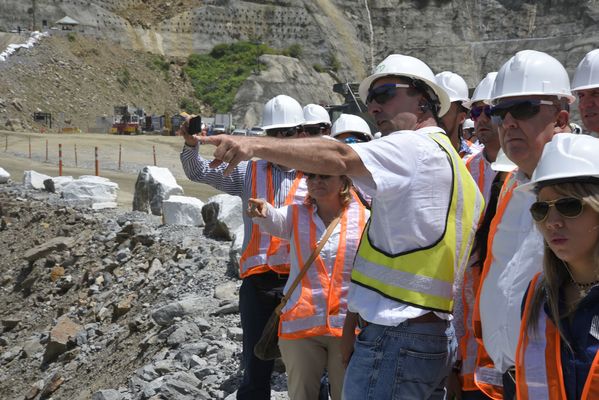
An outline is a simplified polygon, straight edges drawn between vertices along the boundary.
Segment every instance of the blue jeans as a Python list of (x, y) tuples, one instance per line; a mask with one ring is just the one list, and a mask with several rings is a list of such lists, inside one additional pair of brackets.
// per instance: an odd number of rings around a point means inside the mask
[(446, 379), (456, 358), (457, 343), (453, 326), (449, 322), (412, 323), (408, 320), (395, 327), (372, 324), (367, 325), (356, 338), (353, 354), (346, 372), (343, 389), (343, 400), (385, 400), (389, 399), (406, 400), (445, 399), (445, 385)]

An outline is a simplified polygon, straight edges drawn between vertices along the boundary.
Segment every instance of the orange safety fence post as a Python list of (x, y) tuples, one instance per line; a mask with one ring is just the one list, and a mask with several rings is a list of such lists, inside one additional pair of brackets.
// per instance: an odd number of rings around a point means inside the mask
[(95, 176), (99, 176), (99, 169), (98, 152), (98, 147), (95, 147)]
[(154, 166), (156, 166), (157, 165), (156, 160), (156, 152), (155, 145), (151, 146), (153, 147), (153, 154)]
[(77, 148), (76, 144), (74, 144), (74, 149), (75, 163), (76, 168), (78, 165)]
[(119, 148), (118, 163), (118, 168), (119, 172), (121, 170), (121, 166), (122, 156), (121, 157), (122, 151), (122, 146), (123, 145), (119, 144)]
[(62, 156), (62, 144), (59, 144), (59, 176), (62, 176), (63, 165)]
[(46, 139), (46, 156), (45, 161), (48, 162), (48, 139)]

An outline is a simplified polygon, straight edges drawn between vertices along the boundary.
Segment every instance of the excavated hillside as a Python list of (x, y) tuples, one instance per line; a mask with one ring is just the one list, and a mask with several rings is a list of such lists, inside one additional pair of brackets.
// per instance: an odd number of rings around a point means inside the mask
[(31, 117), (36, 110), (53, 114), (54, 123), (72, 124), (86, 131), (89, 126), (94, 125), (98, 116), (112, 116), (114, 105), (134, 105), (143, 108), (148, 115), (172, 114), (179, 112), (182, 100), (194, 98), (193, 89), (182, 70), (182, 62), (174, 58), (167, 58), (153, 54), (125, 49), (108, 40), (73, 33), (69, 34), (55, 34), (43, 38), (32, 48), (19, 50), (4, 62), (0, 62), (0, 124), (8, 118), (14, 129), (38, 130)]

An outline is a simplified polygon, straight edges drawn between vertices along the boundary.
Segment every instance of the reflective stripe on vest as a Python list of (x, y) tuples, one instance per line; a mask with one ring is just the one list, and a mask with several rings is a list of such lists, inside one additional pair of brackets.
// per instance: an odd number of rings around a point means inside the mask
[[(289, 245), (287, 241), (270, 235), (260, 230), (259, 225), (253, 223), (250, 239), (240, 259), (240, 278), (272, 270), (278, 273), (287, 274), (289, 270)], [(265, 161), (259, 160), (251, 163), (251, 182), (252, 192), (250, 197), (264, 199), (275, 207), (274, 197), (276, 190), (273, 185), (272, 164)], [(295, 203), (301, 204), (304, 200), (306, 193), (305, 183), (301, 185), (303, 174), (298, 172), (283, 205)]]
[(492, 184), (498, 172), (493, 170), (490, 165), (485, 159), (483, 151), (482, 151), (467, 159), (465, 163), (468, 170), (475, 181), (487, 204), (490, 194)]
[[(451, 312), (453, 304), (454, 273), (462, 271), (466, 264), (471, 248), (476, 226), (484, 207), (484, 201), (463, 162), (453, 148), (448, 138), (441, 133), (432, 133), (429, 137), (436, 142), (448, 157), (452, 172), (452, 188), (445, 225), (445, 230), (439, 239), (428, 247), (415, 249), (395, 255), (388, 254), (378, 249), (371, 243), (368, 232), (372, 218), (364, 232), (360, 245), (352, 273), (352, 282), (377, 292), (389, 298), (425, 309), (444, 312)], [(376, 207), (376, 199), (372, 206)]]
[[(347, 309), (347, 295), (353, 262), (366, 221), (367, 216), (365, 207), (354, 197), (343, 213), (339, 226), (339, 245), (335, 258), (335, 262), (330, 275), (320, 255), (314, 261), (282, 311), (279, 333), (281, 338), (294, 339), (324, 335), (341, 336)], [(308, 206), (294, 205), (292, 213), (293, 217), (292, 254), (298, 261), (292, 265), (291, 279), (300, 272), (296, 269), (302, 267), (317, 244), (316, 225), (313, 216), (313, 208)]]
[[(516, 356), (516, 383), (518, 400), (532, 400), (539, 399), (560, 400), (567, 399), (563, 377), (563, 370), (561, 362), (561, 338), (558, 330), (553, 322), (542, 309), (539, 315), (538, 323), (535, 337), (529, 336), (529, 327), (527, 323), (527, 319), (535, 292), (540, 289), (543, 273), (538, 273), (531, 282), (526, 299)], [(584, 386), (581, 400), (588, 400), (597, 399), (599, 394), (599, 352), (596, 353)]]
[(460, 374), (462, 390), (467, 391), (479, 390), (475, 383), (475, 379), (474, 375), (479, 344), (474, 336), (472, 328), (472, 308), (480, 280), (480, 265), (469, 265), (465, 270), (461, 295), (461, 300), (463, 307), (463, 321), (460, 321), (463, 325), (464, 336), (459, 341), (459, 347), (462, 363)]
[(487, 256), (482, 270), (479, 284), (474, 306), (472, 320), (472, 327), (474, 335), (479, 344), (475, 371), (475, 383), (478, 388), (489, 397), (496, 400), (503, 400), (503, 390), (502, 373), (496, 369), (492, 360), (484, 348), (484, 344), (482, 338), (482, 329), (480, 317), (480, 296), (483, 285), (490, 268), (493, 259), (492, 250), (492, 245), (495, 234), (511, 198), (513, 191), (517, 186), (517, 183), (514, 172), (510, 172), (506, 178), (502, 187), (498, 200), (497, 211), (491, 223), (489, 230)]

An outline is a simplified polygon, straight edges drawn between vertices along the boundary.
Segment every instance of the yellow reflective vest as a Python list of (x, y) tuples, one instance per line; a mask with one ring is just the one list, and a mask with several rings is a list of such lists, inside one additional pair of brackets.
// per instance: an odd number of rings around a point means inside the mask
[[(352, 282), (377, 292), (386, 297), (424, 309), (449, 313), (453, 307), (454, 271), (463, 271), (469, 256), (476, 228), (484, 207), (484, 200), (469, 172), (446, 136), (441, 133), (431, 133), (430, 136), (447, 155), (452, 173), (452, 191), (446, 219), (445, 228), (441, 236), (429, 246), (410, 250), (397, 254), (389, 254), (373, 245), (368, 234), (371, 221), (363, 234), (352, 274)], [(373, 208), (376, 207), (376, 197), (373, 201)]]

